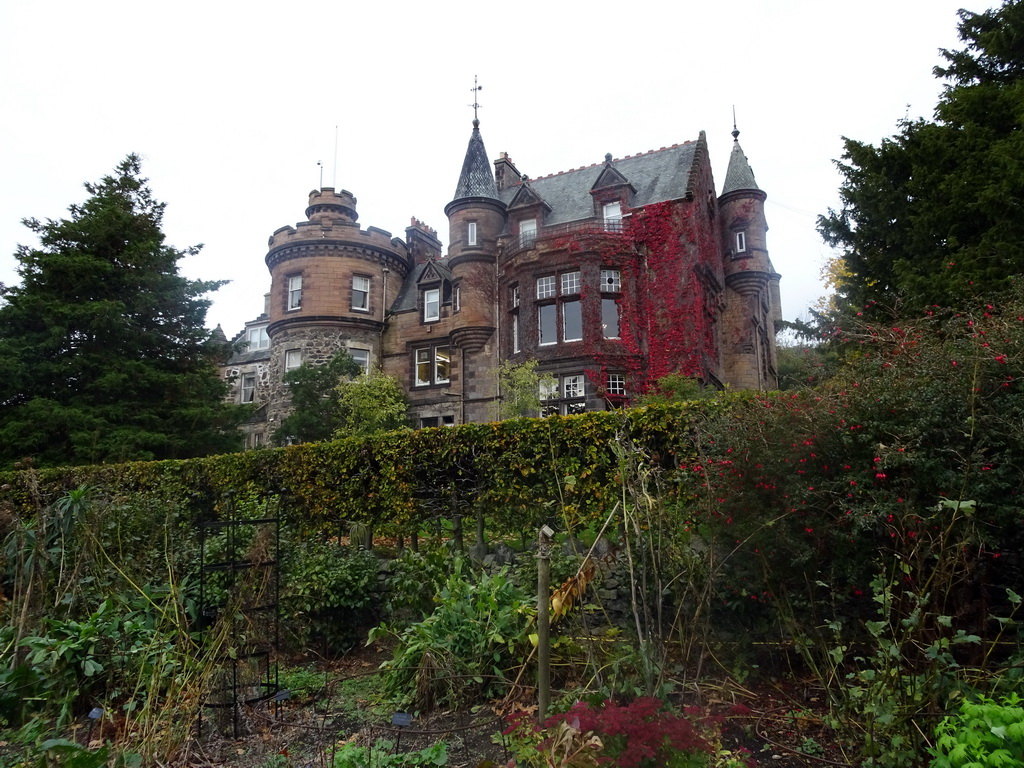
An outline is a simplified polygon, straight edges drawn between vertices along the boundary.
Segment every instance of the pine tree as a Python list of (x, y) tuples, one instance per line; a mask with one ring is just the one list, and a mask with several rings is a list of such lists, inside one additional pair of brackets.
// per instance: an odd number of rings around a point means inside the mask
[(190, 457), (235, 449), (240, 409), (224, 404), (225, 386), (215, 364), (225, 351), (204, 327), (209, 301), (203, 297), (222, 283), (189, 280), (178, 274), (178, 260), (198, 251), (198, 247), (180, 250), (167, 246), (161, 225), (165, 205), (154, 200), (136, 155), (129, 156), (98, 183), (84, 185), (90, 197), (80, 205), (71, 205), (68, 219), (24, 222), (39, 238), (39, 247), (20, 246), (16, 252), (22, 284), (3, 288), (0, 309), (0, 466), (29, 455), (42, 465), (77, 464)]

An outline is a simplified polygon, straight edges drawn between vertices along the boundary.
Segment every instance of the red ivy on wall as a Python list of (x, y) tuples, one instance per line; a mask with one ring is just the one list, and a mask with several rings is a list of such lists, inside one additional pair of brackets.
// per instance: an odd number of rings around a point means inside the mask
[[(554, 250), (594, 254), (602, 266), (620, 269), (622, 290), (617, 299), (619, 310), (619, 340), (606, 340), (599, 335), (584, 339), (585, 353), (598, 363), (599, 369), (585, 371), (602, 392), (607, 386), (608, 371), (625, 372), (630, 395), (643, 394), (660, 378), (673, 373), (705, 380), (719, 372), (719, 355), (714, 316), (719, 298), (700, 274), (716, 275), (721, 271), (716, 228), (700, 207), (688, 202), (668, 201), (630, 210), (624, 232), (578, 232), (553, 242)], [(583, 293), (584, 328), (601, 328), (601, 301), (587, 301), (588, 290)]]

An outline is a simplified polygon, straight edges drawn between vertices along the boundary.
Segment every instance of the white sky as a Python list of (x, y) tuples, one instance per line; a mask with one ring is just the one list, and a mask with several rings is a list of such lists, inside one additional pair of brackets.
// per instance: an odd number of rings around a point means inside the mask
[[(324, 185), (348, 189), (358, 198), (359, 222), (403, 236), (411, 215), (434, 227), (447, 244), (445, 206), (453, 194), (471, 130), (474, 74), (480, 76), (481, 132), (492, 161), (503, 150), (531, 178), (556, 172), (689, 140), (706, 130), (719, 191), (731, 148), (732, 108), (736, 107), (741, 144), (767, 197), (768, 249), (782, 280), (783, 316), (795, 319), (823, 293), (818, 274), (828, 251), (815, 231), (816, 216), (837, 205), (840, 179), (832, 163), (842, 152), (841, 135), (873, 143), (895, 132), (899, 118), (930, 116), (942, 86), (931, 74), (940, 47), (958, 48), (956, 9), (985, 10), (997, 0), (678, 0), (662, 3), (555, 0), (511, 3), (347, 1), (287, 3), (179, 0), (173, 3), (111, 0), (0, 0), (0, 283), (17, 283), (15, 245), (35, 243), (21, 218), (62, 218), (70, 205), (86, 198), (82, 182), (98, 180), (130, 152), (139, 153), (157, 199), (167, 202), (165, 230), (174, 247), (205, 243), (202, 253), (181, 263), (190, 278), (232, 280), (216, 294), (207, 321), (232, 335), (261, 310), (270, 279), (263, 261), (271, 232), (302, 219), (309, 191), (320, 184), (318, 161), (324, 162)], [(339, 136), (335, 177), (335, 125)]]

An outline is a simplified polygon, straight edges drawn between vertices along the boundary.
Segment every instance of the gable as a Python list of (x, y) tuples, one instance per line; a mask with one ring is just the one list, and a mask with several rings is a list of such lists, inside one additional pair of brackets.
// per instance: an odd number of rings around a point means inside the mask
[(622, 174), (609, 164), (604, 169), (590, 190), (595, 191), (609, 187), (620, 187), (630, 184)]
[(507, 205), (507, 209), (511, 211), (518, 208), (526, 208), (541, 205), (550, 212), (551, 208), (536, 192), (528, 183), (521, 183), (518, 187), (510, 202)]

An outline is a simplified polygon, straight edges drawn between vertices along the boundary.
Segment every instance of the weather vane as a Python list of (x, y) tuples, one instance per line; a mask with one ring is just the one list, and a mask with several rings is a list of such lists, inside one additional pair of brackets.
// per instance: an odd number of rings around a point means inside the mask
[(474, 110), (474, 121), (478, 120), (477, 112), (480, 106), (477, 100), (477, 93), (482, 90), (482, 86), (477, 84), (477, 77), (475, 74), (474, 79), (474, 86), (470, 91), (474, 93), (474, 103), (470, 105)]

